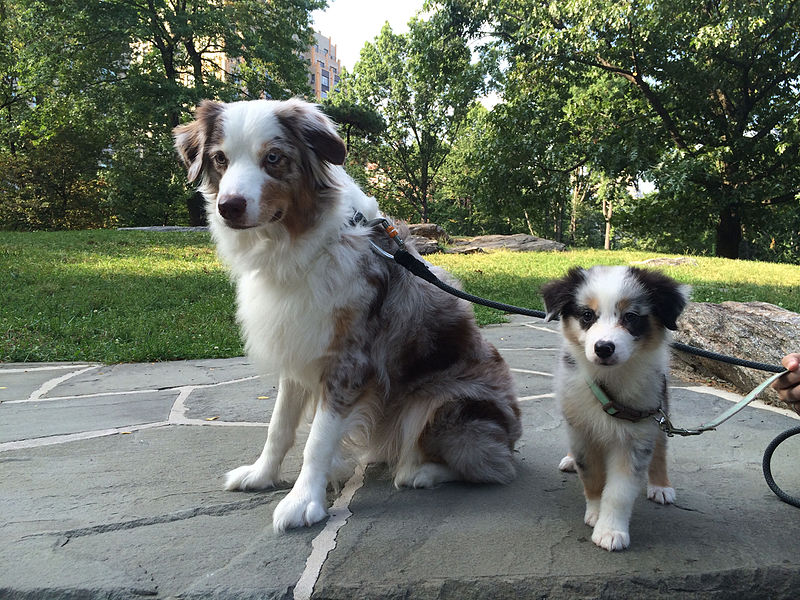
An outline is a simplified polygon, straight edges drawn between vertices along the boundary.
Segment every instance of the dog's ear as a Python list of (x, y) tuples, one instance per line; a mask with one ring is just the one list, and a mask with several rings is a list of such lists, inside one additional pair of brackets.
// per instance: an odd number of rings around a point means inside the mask
[(689, 299), (690, 287), (680, 284), (671, 278), (659, 272), (632, 267), (631, 271), (647, 291), (649, 300), (655, 315), (666, 328), (675, 331), (677, 327), (677, 319), (683, 311)]
[(205, 147), (212, 132), (217, 118), (223, 109), (223, 104), (205, 99), (198, 107), (195, 112), (195, 120), (189, 123), (175, 127), (173, 133), (175, 146), (187, 170), (187, 177), (190, 182), (195, 181), (200, 175), (203, 169), (204, 163)]
[(565, 277), (545, 284), (541, 291), (545, 306), (546, 314), (545, 320), (549, 322), (561, 316), (566, 306), (570, 304), (574, 299), (576, 289), (585, 281), (586, 275), (586, 270), (580, 267), (572, 267)]
[(318, 106), (296, 99), (287, 101), (276, 113), (281, 125), (310, 147), (319, 158), (332, 164), (339, 165), (344, 164), (346, 153), (346, 146), (337, 133), (333, 124), (329, 118), (322, 113)]

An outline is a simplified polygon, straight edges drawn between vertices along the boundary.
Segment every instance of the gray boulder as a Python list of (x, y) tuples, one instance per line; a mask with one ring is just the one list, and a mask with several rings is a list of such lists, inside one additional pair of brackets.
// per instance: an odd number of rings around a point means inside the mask
[[(763, 302), (723, 302), (722, 304), (706, 303), (690, 303), (678, 322), (678, 330), (673, 338), (677, 341), (711, 351), (749, 360), (777, 365), (786, 353), (800, 351), (800, 314)], [(673, 368), (703, 377), (714, 377), (728, 383), (740, 393), (748, 393), (767, 377), (769, 373), (726, 364), (681, 352), (673, 351)], [(779, 398), (774, 391), (769, 390), (759, 397), (777, 404)]]
[(432, 223), (422, 223), (418, 224), (409, 224), (408, 227), (411, 235), (436, 241), (437, 242), (445, 244), (450, 242), (450, 238), (444, 229), (439, 225)]
[(431, 238), (415, 235), (410, 235), (409, 239), (420, 255), (432, 254), (440, 251), (441, 250), (435, 239), (429, 239)]
[(652, 267), (671, 266), (699, 266), (698, 260), (692, 257), (682, 256), (684, 257), (659, 257), (638, 261), (631, 262), (632, 265), (640, 265)]
[(492, 235), (480, 236), (465, 240), (455, 242), (446, 252), (451, 253), (471, 253), (489, 250), (504, 250), (522, 252), (563, 251), (567, 248), (565, 244), (526, 234), (513, 234), (511, 235)]

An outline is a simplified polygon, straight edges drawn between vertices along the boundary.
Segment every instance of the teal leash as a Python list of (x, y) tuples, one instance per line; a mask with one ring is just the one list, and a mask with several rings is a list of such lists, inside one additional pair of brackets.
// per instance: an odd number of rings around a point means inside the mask
[(671, 437), (675, 435), (686, 436), (692, 436), (701, 434), (707, 431), (715, 430), (718, 426), (728, 420), (747, 406), (770, 385), (777, 379), (788, 371), (784, 370), (783, 372), (776, 373), (760, 384), (741, 400), (712, 420), (693, 429), (676, 428), (671, 422), (668, 416), (662, 409), (658, 409), (662, 417), (656, 419), (662, 431)]

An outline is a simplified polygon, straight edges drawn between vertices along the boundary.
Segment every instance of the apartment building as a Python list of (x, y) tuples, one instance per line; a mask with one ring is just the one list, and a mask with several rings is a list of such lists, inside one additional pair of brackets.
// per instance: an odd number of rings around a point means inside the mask
[(318, 100), (324, 99), (339, 83), (341, 70), (341, 66), (336, 54), (336, 45), (332, 43), (331, 38), (326, 36), (314, 31), (314, 43), (302, 56), (308, 62), (309, 76), (309, 83), (315, 95)]

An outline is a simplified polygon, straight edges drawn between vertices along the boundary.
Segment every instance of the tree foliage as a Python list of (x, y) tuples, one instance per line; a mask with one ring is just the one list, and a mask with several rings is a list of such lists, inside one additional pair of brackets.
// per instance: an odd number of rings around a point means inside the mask
[(445, 35), (434, 20), (426, 21), (415, 18), (410, 23), (409, 34), (395, 34), (387, 23), (374, 41), (365, 44), (354, 70), (343, 77), (340, 91), (332, 97), (366, 106), (375, 106), (382, 114), (386, 123), (380, 142), (369, 150), (365, 165), (371, 171), (364, 179), (386, 207), (398, 215), (427, 221), (442, 167), (452, 143), (457, 137), (465, 115), (474, 102), (482, 82), (483, 70), (479, 64), (472, 62), (469, 48), (462, 38), (449, 34)]
[[(466, 37), (486, 39), (508, 63), (500, 79), (506, 101), (513, 106), (549, 103), (549, 94), (567, 118), (556, 121), (589, 134), (576, 139), (585, 146), (575, 154), (610, 177), (643, 176), (657, 183), (657, 196), (646, 201), (647, 212), (664, 208), (665, 214), (687, 205), (700, 222), (671, 222), (698, 230), (692, 243), (702, 240), (720, 256), (735, 257), (748, 253), (746, 242), (766, 223), (791, 221), (793, 228), (780, 233), (797, 237), (795, 215), (800, 191), (799, 131), (800, 5), (795, 1), (712, 0), (700, 3), (684, 0), (660, 0), (644, 3), (621, 0), (518, 1), (446, 0), (437, 4), (454, 29)], [(565, 167), (570, 164), (570, 155), (559, 161)], [(565, 95), (564, 82), (574, 83)], [(574, 144), (552, 144), (567, 149)]]

